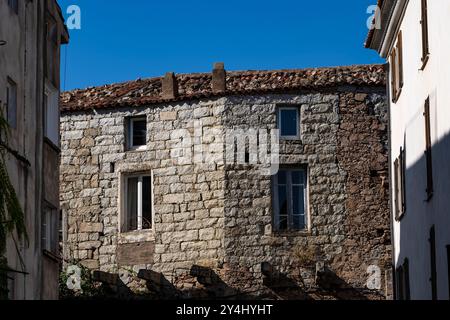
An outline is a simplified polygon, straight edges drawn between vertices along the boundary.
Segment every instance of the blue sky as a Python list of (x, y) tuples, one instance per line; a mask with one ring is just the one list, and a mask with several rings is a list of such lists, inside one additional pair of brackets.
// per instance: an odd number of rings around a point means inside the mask
[(231, 0), (222, 1), (210, 0), (94, 0), (57, 0), (66, 16), (67, 7), (74, 4), (81, 8), (81, 30), (70, 30), (70, 44), (61, 50), (62, 62), (61, 68), (62, 90), (68, 90), (163, 75), (167, 70), (178, 73), (209, 72), (214, 62), (224, 62), (227, 70), (283, 69), (375, 63), (382, 63), (376, 52), (362, 48), (368, 30), (366, 22), (370, 15), (366, 11), (376, 0)]

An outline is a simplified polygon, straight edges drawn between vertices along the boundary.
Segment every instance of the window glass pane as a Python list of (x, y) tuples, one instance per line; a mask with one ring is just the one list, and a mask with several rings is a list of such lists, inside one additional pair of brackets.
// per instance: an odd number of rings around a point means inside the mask
[(132, 120), (133, 125), (132, 140), (132, 146), (142, 146), (146, 145), (146, 132), (147, 134), (146, 127), (146, 120)]
[(279, 223), (279, 228), (277, 229), (282, 230), (287, 230), (288, 228), (288, 220), (287, 216), (280, 216)]
[(292, 184), (304, 184), (304, 171), (293, 171), (292, 174)]
[(303, 187), (297, 186), (295, 186), (291, 189), (293, 190), (292, 194), (293, 200), (293, 214), (296, 215), (300, 215), (304, 214), (304, 192)]
[(128, 231), (137, 230), (137, 216), (138, 214), (137, 209), (138, 190), (137, 192), (138, 184), (138, 180), (137, 176), (132, 178), (128, 178), (127, 201), (126, 224)]
[(279, 215), (287, 215), (288, 213), (288, 209), (287, 204), (288, 206), (287, 197), (287, 187), (285, 186), (279, 186), (278, 189), (279, 208)]
[(294, 109), (281, 109), (280, 112), (280, 126), (281, 136), (297, 136), (298, 124), (298, 110)]
[(151, 178), (149, 177), (144, 177), (143, 179), (142, 202), (143, 200), (142, 206), (143, 210), (142, 215), (143, 220), (142, 223), (142, 228), (145, 229), (151, 229), (152, 227), (152, 222), (151, 201)]
[(293, 228), (296, 230), (301, 230), (305, 229), (306, 226), (305, 217), (304, 215), (294, 215), (293, 218)]
[(278, 173), (278, 183), (279, 185), (283, 185), (287, 183), (287, 177), (286, 179), (287, 172), (285, 171), (280, 170)]

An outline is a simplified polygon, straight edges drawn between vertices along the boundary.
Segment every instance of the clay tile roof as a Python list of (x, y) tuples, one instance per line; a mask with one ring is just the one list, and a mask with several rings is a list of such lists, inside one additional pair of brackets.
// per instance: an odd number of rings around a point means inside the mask
[(287, 70), (271, 71), (240, 71), (228, 72), (226, 81), (227, 89), (226, 93), (216, 94), (212, 92), (212, 74), (180, 74), (176, 76), (178, 85), (178, 96), (174, 99), (162, 99), (161, 94), (162, 87), (160, 78), (140, 79), (133, 81), (65, 92), (61, 94), (61, 112), (67, 112), (106, 108), (133, 107), (146, 106), (151, 104), (175, 101), (181, 101), (228, 95), (274, 93), (282, 93), (305, 89), (310, 90), (336, 86), (350, 85), (385, 86), (386, 77), (383, 65), (356, 65), (356, 66), (322, 68)]

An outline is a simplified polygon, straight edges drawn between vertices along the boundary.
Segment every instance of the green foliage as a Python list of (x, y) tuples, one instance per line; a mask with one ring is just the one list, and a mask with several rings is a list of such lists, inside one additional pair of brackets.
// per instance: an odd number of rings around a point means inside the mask
[(9, 150), (7, 146), (9, 129), (8, 124), (1, 112), (0, 115), (0, 299), (6, 299), (8, 294), (6, 272), (8, 268), (7, 260), (5, 256), (6, 252), (6, 239), (9, 234), (15, 234), (20, 238), (24, 238), (28, 241), (24, 217), (24, 213), (21, 207), (19, 200), (9, 177), (6, 167), (6, 163), (5, 159), (6, 155)]
[[(69, 264), (79, 267), (81, 271), (81, 275), (78, 280), (72, 274), (68, 274), (66, 270), (62, 271), (60, 274), (59, 283), (59, 287), (60, 299), (70, 300), (75, 299), (89, 299), (93, 298), (104, 297), (105, 293), (102, 285), (98, 283), (93, 280), (92, 272), (87, 268), (82, 265), (78, 262), (75, 261)], [(67, 283), (74, 280), (80, 282), (81, 290), (77, 291), (72, 290), (68, 287)]]

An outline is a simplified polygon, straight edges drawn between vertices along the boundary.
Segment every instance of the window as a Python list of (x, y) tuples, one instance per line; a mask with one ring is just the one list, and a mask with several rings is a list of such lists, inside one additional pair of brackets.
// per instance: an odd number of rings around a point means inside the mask
[(430, 100), (431, 99), (427, 98), (424, 108), (425, 128), (425, 141), (426, 145), (425, 152), (426, 163), (427, 185), (426, 189), (427, 197), (427, 202), (432, 198), (434, 190), (433, 185), (433, 180), (432, 157), (432, 151), (431, 132), (430, 109)]
[(41, 223), (41, 242), (42, 250), (58, 255), (59, 253), (59, 220), (58, 211), (53, 207), (49, 205), (45, 205), (42, 212)]
[(8, 4), (11, 9), (12, 9), (14, 13), (18, 14), (19, 1), (17, 0), (8, 0)]
[(280, 130), (280, 134), (281, 138), (286, 139), (300, 139), (299, 126), (299, 121), (300, 123), (299, 114), (299, 107), (279, 107), (278, 112), (278, 129)]
[(7, 80), (7, 106), (6, 110), (8, 123), (12, 128), (16, 128), (17, 124), (17, 100), (18, 96), (17, 91), (17, 86), (15, 82), (9, 78)]
[(421, 11), (421, 18), (422, 40), (422, 62), (423, 66), (422, 69), (424, 68), (429, 58), (429, 49), (428, 28), (428, 17), (427, 0), (422, 0)]
[(397, 300), (410, 300), (410, 289), (409, 268), (409, 262), (407, 258), (405, 258), (403, 265), (396, 269), (396, 292)]
[(394, 165), (394, 185), (395, 191), (394, 189), (395, 199), (395, 217), (397, 221), (401, 220), (406, 210), (406, 199), (405, 188), (406, 184), (405, 182), (406, 178), (405, 175), (406, 169), (406, 165), (405, 152), (403, 148), (401, 148), (399, 157), (395, 160)]
[(57, 73), (58, 69), (57, 67), (59, 63), (58, 26), (56, 21), (51, 14), (52, 13), (47, 12), (46, 23), (46, 77), (53, 85), (57, 86), (59, 77), (59, 74)]
[(391, 66), (391, 75), (392, 99), (394, 103), (398, 100), (403, 86), (403, 61), (402, 38), (402, 32), (400, 31), (397, 39), (397, 43), (392, 52), (390, 60)]
[(146, 118), (130, 118), (128, 124), (128, 148), (136, 150), (137, 149), (145, 149), (146, 145), (147, 129)]
[(432, 294), (432, 300), (437, 300), (437, 279), (436, 260), (436, 256), (435, 235), (435, 227), (433, 226), (430, 230), (430, 236), (429, 240), (430, 246), (430, 263), (431, 271), (430, 278)]
[(307, 221), (306, 216), (307, 212), (306, 207), (306, 180), (306, 169), (280, 169), (277, 175), (273, 176), (273, 191), (274, 197), (273, 201), (274, 209), (274, 223), (275, 229), (279, 231), (298, 230), (303, 230), (307, 228)]
[(51, 84), (47, 84), (45, 89), (44, 98), (44, 136), (52, 142), (55, 146), (59, 146), (59, 96), (58, 91)]
[(140, 230), (152, 229), (152, 192), (151, 188), (152, 184), (152, 179), (151, 175), (131, 175), (124, 177), (124, 199), (121, 231), (124, 232)]

